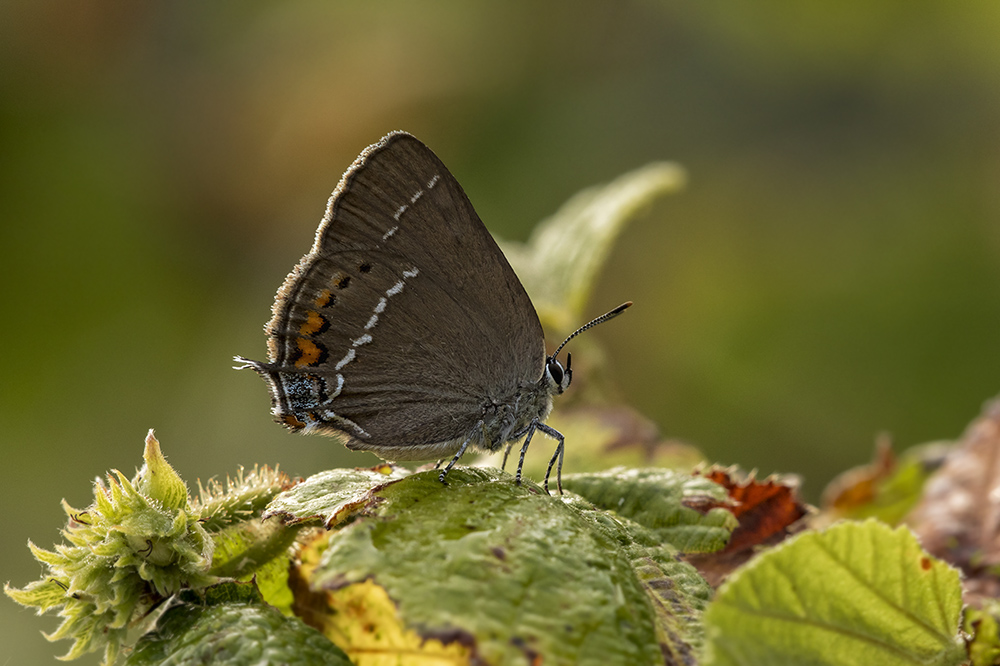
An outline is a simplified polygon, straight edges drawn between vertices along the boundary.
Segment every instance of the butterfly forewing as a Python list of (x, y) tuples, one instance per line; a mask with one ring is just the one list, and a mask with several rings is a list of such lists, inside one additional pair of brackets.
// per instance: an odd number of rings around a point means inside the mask
[(296, 392), (316, 392), (322, 407), (310, 413), (325, 428), (383, 447), (417, 446), (463, 437), (476, 426), (482, 405), (509, 397), (518, 387), (537, 382), (544, 370), (543, 332), (528, 296), (456, 180), (430, 150), (407, 133), (393, 133), (365, 151), (344, 176), (333, 196), (311, 252), (305, 256), (280, 289), (268, 330), (271, 363), (267, 365), (278, 420), (299, 427), (305, 418), (295, 403)]

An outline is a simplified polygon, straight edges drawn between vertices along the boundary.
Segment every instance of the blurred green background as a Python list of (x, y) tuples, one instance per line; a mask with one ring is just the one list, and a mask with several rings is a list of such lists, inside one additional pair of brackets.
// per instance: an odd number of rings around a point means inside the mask
[[(519, 240), (574, 192), (654, 160), (673, 159), (688, 167), (690, 188), (657, 204), (625, 231), (607, 266), (589, 310), (595, 315), (628, 298), (637, 304), (625, 317), (596, 331), (623, 399), (657, 422), (664, 435), (696, 443), (715, 461), (803, 475), (807, 497), (814, 500), (833, 474), (869, 458), (875, 434), (888, 430), (900, 447), (957, 435), (1000, 386), (1000, 8), (997, 2), (682, 3), (640, 2), (335, 2), (147, 3), (36, 0), (0, 3), (0, 237), (3, 368), (0, 372), (0, 451), (3, 467), (0, 578), (21, 586), (40, 574), (24, 546), (29, 537), (46, 548), (59, 538), (61, 496), (76, 506), (89, 503), (91, 479), (112, 467), (133, 472), (147, 428), (154, 427), (170, 461), (189, 482), (266, 461), (297, 475), (367, 460), (326, 439), (294, 437), (270, 421), (265, 387), (255, 375), (231, 371), (233, 354), (264, 358), (263, 326), (277, 285), (309, 246), (331, 190), (359, 151), (391, 129), (407, 129), (433, 148), (462, 183), (486, 224), (502, 238)], [(57, 624), (0, 601), (0, 664), (48, 663), (68, 645), (49, 646), (38, 633)]]

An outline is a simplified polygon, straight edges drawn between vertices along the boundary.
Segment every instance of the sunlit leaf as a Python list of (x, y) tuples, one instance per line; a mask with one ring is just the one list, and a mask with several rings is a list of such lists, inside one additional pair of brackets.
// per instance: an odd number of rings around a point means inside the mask
[(959, 628), (962, 606), (959, 571), (925, 553), (908, 528), (893, 529), (872, 519), (863, 523), (841, 523), (825, 531), (804, 533), (761, 555), (729, 577), (705, 613), (706, 649), (704, 664), (713, 666), (755, 664), (865, 666), (959, 665), (966, 659)]

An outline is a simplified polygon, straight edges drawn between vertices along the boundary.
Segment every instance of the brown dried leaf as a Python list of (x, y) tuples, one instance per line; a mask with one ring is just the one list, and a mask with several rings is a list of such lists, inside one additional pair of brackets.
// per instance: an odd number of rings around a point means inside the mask
[(725, 487), (734, 505), (728, 507), (740, 524), (733, 532), (729, 542), (723, 550), (711, 553), (686, 556), (713, 587), (717, 587), (733, 569), (748, 561), (760, 546), (775, 545), (797, 530), (801, 524), (800, 520), (809, 513), (809, 508), (798, 497), (797, 482), (772, 476), (760, 482), (751, 475), (745, 480), (741, 481), (735, 478), (735, 471), (718, 468), (712, 468), (702, 473), (705, 477)]

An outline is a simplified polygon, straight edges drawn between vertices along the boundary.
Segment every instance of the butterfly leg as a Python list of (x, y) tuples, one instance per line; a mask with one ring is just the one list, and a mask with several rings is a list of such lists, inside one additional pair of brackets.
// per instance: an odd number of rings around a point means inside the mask
[(506, 446), (502, 462), (501, 469), (503, 471), (505, 470), (506, 462), (516, 440), (511, 440)]
[(551, 471), (558, 458), (557, 473), (557, 486), (558, 492), (561, 496), (563, 493), (561, 482), (561, 472), (563, 464), (564, 452), (564, 436), (558, 431), (544, 424), (538, 423), (537, 428), (541, 431), (557, 440), (558, 444), (554, 453), (548, 465), (543, 485), (547, 494), (549, 493), (548, 484)]
[(528, 426), (512, 434), (510, 439), (507, 444), (504, 455), (501, 467), (501, 471), (505, 470), (505, 466), (509, 455), (515, 443), (531, 429), (530, 423)]
[(537, 427), (540, 425), (537, 420), (533, 420), (526, 430), (527, 435), (521, 449), (518, 465), (515, 477), (515, 481), (516, 485), (520, 485), (521, 481), (523, 464), (524, 464), (525, 455), (533, 435)]
[[(445, 468), (441, 472), (439, 475), (439, 481), (444, 484), (446, 475), (458, 461), (466, 450), (474, 435), (470, 434), (465, 440), (457, 452)], [(483, 425), (482, 421), (474, 428), (473, 433), (477, 429), (481, 429)], [(441, 465), (439, 461), (438, 466)]]

